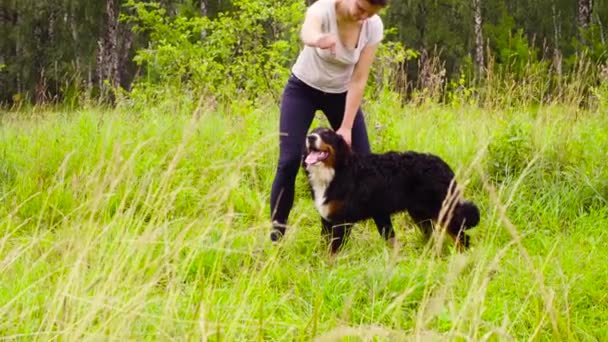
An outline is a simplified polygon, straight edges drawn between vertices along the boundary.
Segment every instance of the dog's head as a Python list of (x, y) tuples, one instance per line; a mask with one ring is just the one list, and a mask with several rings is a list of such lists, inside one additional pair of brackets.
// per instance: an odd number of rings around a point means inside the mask
[(328, 128), (321, 127), (312, 130), (306, 139), (306, 154), (304, 162), (305, 166), (307, 169), (314, 166), (321, 165), (327, 168), (336, 169), (342, 166), (346, 161), (351, 152), (349, 146), (343, 138), (334, 131)]

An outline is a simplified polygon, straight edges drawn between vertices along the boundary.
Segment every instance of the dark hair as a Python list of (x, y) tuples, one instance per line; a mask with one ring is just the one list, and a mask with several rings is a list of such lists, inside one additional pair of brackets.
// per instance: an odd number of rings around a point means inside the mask
[(387, 0), (367, 0), (370, 4), (378, 6), (382, 6), (383, 7), (387, 5)]

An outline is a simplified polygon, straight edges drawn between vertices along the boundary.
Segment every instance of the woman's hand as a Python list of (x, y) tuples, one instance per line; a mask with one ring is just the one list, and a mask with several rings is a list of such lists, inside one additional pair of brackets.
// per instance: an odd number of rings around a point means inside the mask
[(336, 45), (337, 41), (336, 37), (332, 34), (324, 34), (320, 35), (316, 42), (316, 46), (319, 48), (324, 49), (329, 49), (334, 55), (336, 51)]
[(351, 135), (352, 133), (351, 129), (341, 126), (336, 132), (338, 134), (342, 136), (346, 142), (349, 147), (351, 147), (352, 143)]

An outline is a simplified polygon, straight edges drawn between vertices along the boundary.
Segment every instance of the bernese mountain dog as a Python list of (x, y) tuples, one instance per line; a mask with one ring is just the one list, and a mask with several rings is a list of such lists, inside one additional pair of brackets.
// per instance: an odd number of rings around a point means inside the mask
[[(428, 239), (436, 225), (446, 228), (459, 251), (469, 247), (469, 237), (465, 234), (466, 230), (478, 225), (480, 218), (479, 208), (472, 202), (462, 199), (460, 191), (457, 186), (454, 173), (447, 163), (435, 155), (413, 151), (401, 152), (392, 151), (380, 154), (372, 153), (364, 155), (355, 154), (342, 137), (329, 128), (320, 127), (312, 130), (306, 138), (306, 147), (302, 162), (316, 210), (320, 213), (322, 224), (322, 232), (328, 243), (332, 254), (338, 252), (349, 234), (353, 224), (366, 219), (406, 211)], [(387, 241), (390, 235), (380, 232)]]

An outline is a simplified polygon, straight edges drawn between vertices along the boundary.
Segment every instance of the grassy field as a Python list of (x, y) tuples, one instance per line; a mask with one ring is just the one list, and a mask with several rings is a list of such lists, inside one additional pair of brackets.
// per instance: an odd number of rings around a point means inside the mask
[[(0, 337), (9, 340), (279, 340), (494, 341), (531, 340), (608, 341), (608, 233), (608, 164), (608, 112), (582, 112), (564, 106), (490, 111), (434, 106), (401, 107), (389, 97), (365, 106), (374, 151), (414, 149), (439, 154), (454, 167), (468, 197), (477, 202), (482, 212), (481, 224), (471, 232), (473, 249), (463, 253), (454, 251), (448, 239), (442, 249), (425, 243), (406, 215), (394, 216), (400, 247), (395, 251), (386, 246), (369, 221), (358, 225), (345, 249), (332, 264), (325, 253), (320, 236), (320, 222), (308, 196), (303, 174), (298, 175), (296, 201), (285, 240), (275, 246), (269, 242), (268, 198), (278, 151), (277, 107), (204, 108), (196, 112), (177, 106), (153, 107), (140, 111), (129, 109), (4, 113), (0, 121)], [(321, 114), (314, 124), (326, 124)]]

